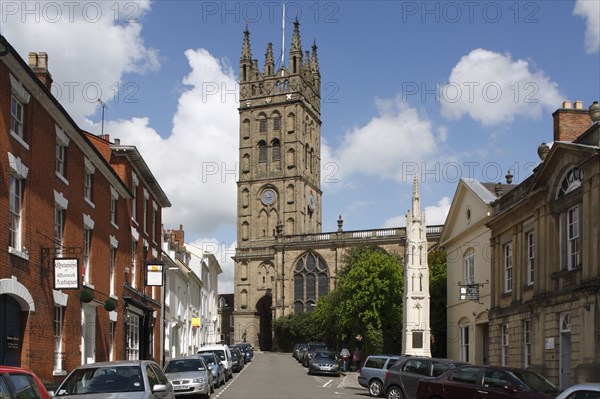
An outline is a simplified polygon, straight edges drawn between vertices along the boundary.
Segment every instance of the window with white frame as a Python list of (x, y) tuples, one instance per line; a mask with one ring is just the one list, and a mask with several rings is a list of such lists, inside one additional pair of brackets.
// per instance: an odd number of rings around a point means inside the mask
[(469, 362), (470, 354), (470, 345), (469, 347), (470, 339), (470, 327), (468, 324), (460, 327), (460, 360), (465, 362)]
[(464, 267), (463, 272), (463, 277), (464, 281), (463, 284), (475, 284), (475, 252), (473, 248), (469, 248), (465, 254), (463, 262)]
[(119, 198), (117, 191), (112, 187), (111, 186), (111, 190), (110, 211), (110, 220), (112, 225), (116, 227), (117, 227), (117, 216), (118, 196)]
[(156, 242), (156, 231), (157, 215), (157, 211), (158, 207), (156, 202), (152, 201), (152, 209), (151, 230), (151, 237), (153, 242)]
[(64, 307), (55, 303), (54, 322), (54, 371), (62, 371), (63, 369), (62, 363), (63, 357), (63, 346), (62, 341), (63, 331)]
[(111, 246), (109, 254), (109, 294), (110, 296), (114, 296), (116, 295), (115, 286), (115, 270), (116, 254), (117, 250), (115, 246)]
[(573, 270), (580, 264), (580, 254), (579, 213), (579, 206), (576, 206), (567, 210), (567, 270)]
[(61, 192), (57, 192), (55, 189), (54, 194), (55, 203), (54, 216), (54, 239), (55, 243), (56, 253), (59, 257), (62, 253), (65, 221), (66, 217), (65, 216), (68, 205), (68, 201)]
[(95, 171), (95, 167), (87, 157), (84, 157), (84, 199), (88, 202), (93, 204), (93, 184), (94, 180), (93, 178)]
[(527, 285), (534, 285), (535, 256), (535, 250), (534, 235), (532, 231), (526, 233), (527, 257), (527, 271), (526, 269), (527, 277)]
[(114, 355), (115, 339), (115, 335), (117, 323), (116, 321), (110, 320), (109, 323), (109, 359), (110, 361), (114, 361), (115, 356)]
[(69, 144), (70, 140), (63, 130), (57, 125), (55, 126), (56, 134), (56, 152), (55, 171), (58, 176), (64, 179), (67, 174), (66, 168), (67, 154), (67, 148)]
[(501, 365), (504, 366), (508, 366), (509, 362), (509, 328), (508, 324), (502, 324), (501, 331), (502, 335), (501, 340)]
[(531, 364), (532, 354), (532, 336), (531, 338), (532, 331), (531, 327), (532, 325), (531, 320), (524, 320), (523, 324), (524, 332), (523, 330), (524, 338), (524, 368), (528, 368)]
[(132, 220), (137, 223), (137, 191), (139, 183), (139, 179), (138, 179), (136, 174), (132, 172), (132, 184), (131, 191), (132, 195), (131, 202), (132, 216)]
[(512, 292), (512, 281), (513, 277), (512, 272), (513, 272), (512, 267), (512, 243), (509, 242), (503, 246), (504, 273), (504, 292)]
[(9, 178), (9, 246), (21, 252), (22, 244), (22, 204), (23, 186), (24, 180), (21, 179), (11, 174)]
[(23, 129), (24, 113), (24, 109), (23, 105), (15, 96), (11, 96), (11, 131), (17, 136), (23, 139)]
[(58, 206), (55, 206), (54, 219), (54, 234), (55, 246), (57, 253), (61, 253), (63, 244), (64, 228), (64, 217), (65, 211)]
[(146, 233), (147, 231), (147, 216), (149, 196), (148, 190), (144, 189), (143, 209), (143, 232)]
[(139, 336), (140, 338), (139, 329), (139, 321), (140, 317), (135, 313), (128, 311), (126, 318), (126, 324), (127, 328), (126, 337), (127, 341), (126, 342), (126, 360), (139, 360)]
[(91, 250), (92, 230), (88, 228), (83, 228), (83, 256), (84, 278), (84, 282), (90, 285), (91, 281), (91, 261), (90, 263), (91, 255)]
[(132, 240), (131, 253), (131, 264), (132, 262), (131, 271), (131, 281), (130, 283), (133, 288), (136, 288), (136, 281), (137, 263), (138, 241), (136, 240)]
[(22, 163), (20, 158), (15, 156), (10, 152), (8, 153), (9, 163), (9, 252), (15, 254), (26, 257), (24, 244), (23, 231), (23, 200), (25, 184), (25, 180), (28, 174), (28, 168)]

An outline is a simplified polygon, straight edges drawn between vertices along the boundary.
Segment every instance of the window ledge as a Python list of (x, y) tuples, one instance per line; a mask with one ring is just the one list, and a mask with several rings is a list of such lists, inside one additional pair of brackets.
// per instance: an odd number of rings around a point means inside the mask
[(110, 297), (111, 298), (117, 301), (118, 301), (119, 298), (117, 298), (119, 297), (113, 294), (111, 294)]
[(133, 224), (137, 227), (139, 227), (139, 223), (138, 222), (134, 217), (131, 217), (131, 220)]
[(22, 138), (18, 135), (12, 130), (11, 129), (10, 133), (13, 138), (17, 141), (27, 150), (29, 150), (29, 146), (28, 143), (25, 142), (23, 138)]
[(114, 228), (118, 230), (119, 229), (118, 225), (111, 221), (111, 224)]
[(89, 288), (93, 290), (95, 289), (94, 285), (88, 282), (84, 282), (83, 284), (84, 286)]
[(9, 246), (8, 249), (9, 254), (11, 254), (19, 257), (25, 260), (29, 260), (29, 253), (20, 251), (15, 248)]
[(523, 288), (524, 291), (528, 291), (533, 289), (534, 285), (534, 283), (528, 283), (530, 284), (526, 284)]
[(53, 370), (53, 376), (66, 376), (67, 374), (68, 373), (64, 370)]
[(56, 177), (60, 180), (66, 185), (68, 186), (69, 185), (69, 181), (61, 174), (59, 172), (55, 171), (55, 173)]
[(95, 209), (95, 204), (89, 199), (85, 197), (84, 196), (84, 201), (91, 207)]
[(505, 292), (504, 291), (501, 295), (502, 298), (508, 297), (511, 297), (512, 295), (512, 289), (511, 291)]

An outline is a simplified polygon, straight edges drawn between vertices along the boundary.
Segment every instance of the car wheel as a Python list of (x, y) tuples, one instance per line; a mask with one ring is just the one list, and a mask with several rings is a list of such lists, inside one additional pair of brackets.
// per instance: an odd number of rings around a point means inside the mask
[(374, 397), (380, 397), (382, 393), (382, 382), (377, 379), (373, 379), (369, 384), (369, 394)]
[(393, 387), (389, 389), (387, 393), (387, 399), (403, 399), (404, 397), (403, 393), (399, 387)]

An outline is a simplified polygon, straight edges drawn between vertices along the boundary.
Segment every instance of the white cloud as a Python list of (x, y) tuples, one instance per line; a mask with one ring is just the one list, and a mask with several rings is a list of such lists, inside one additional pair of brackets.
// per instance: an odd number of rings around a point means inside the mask
[(349, 183), (345, 180), (354, 173), (405, 182), (411, 179), (404, 176), (406, 169), (406, 160), (410, 160), (411, 164), (419, 163), (436, 152), (437, 146), (436, 140), (431, 121), (419, 115), (416, 109), (409, 106), (398, 99), (390, 100), (379, 100), (375, 101), (380, 115), (373, 118), (364, 126), (354, 128), (344, 134), (342, 141), (336, 149), (330, 147), (328, 143), (323, 141), (321, 149), (322, 157), (322, 173), (323, 187), (334, 189), (336, 184), (344, 185)]
[[(425, 207), (426, 223), (428, 225), (442, 225), (445, 223), (446, 217), (450, 208), (451, 203), (451, 199), (446, 196), (439, 200), (437, 204), (438, 205)], [(406, 215), (399, 215), (388, 219), (383, 223), (383, 228), (400, 227), (404, 227), (406, 224)]]
[(451, 205), (451, 199), (446, 196), (439, 200), (436, 206), (429, 206), (425, 208), (426, 220), (427, 225), (442, 225), (444, 224)]
[(29, 51), (46, 52), (48, 56), (48, 68), (54, 80), (52, 92), (78, 124), (83, 125), (85, 116), (93, 114), (98, 106), (97, 99), (101, 98), (107, 102), (119, 95), (123, 97), (124, 84), (121, 79), (125, 73), (157, 69), (159, 64), (157, 51), (146, 47), (141, 37), (142, 27), (141, 19), (150, 9), (150, 2), (146, 0), (140, 1), (116, 2), (91, 1), (59, 2), (26, 1), (22, 2), (2, 2), (2, 33), (17, 50), (23, 59), (27, 61)]
[(232, 258), (235, 254), (237, 242), (230, 244), (223, 243), (213, 238), (202, 238), (190, 243), (193, 245), (202, 249), (205, 253), (214, 255), (221, 267), (222, 272), (218, 277), (218, 292), (221, 294), (234, 293), (234, 262)]
[(442, 115), (450, 119), (459, 119), (466, 114), (485, 125), (493, 125), (511, 121), (517, 116), (523, 116), (539, 118), (544, 109), (554, 110), (563, 97), (559, 92), (556, 83), (550, 80), (543, 71), (532, 71), (528, 62), (521, 59), (513, 60), (510, 54), (503, 54), (483, 49), (475, 49), (461, 59), (452, 70), (447, 85), (442, 86), (440, 92)]
[(592, 53), (600, 51), (600, 0), (577, 0), (573, 12), (573, 14), (586, 19), (585, 46), (587, 53)]
[(130, 120), (108, 121), (104, 129), (113, 138), (120, 138), (122, 145), (135, 145), (172, 203), (172, 207), (164, 210), (163, 219), (165, 227), (183, 225), (188, 237), (212, 236), (218, 228), (235, 226), (238, 128), (238, 116), (234, 97), (222, 99), (220, 93), (209, 94), (215, 88), (235, 88), (236, 82), (230, 67), (217, 59), (203, 49), (185, 51), (192, 71), (182, 80), (189, 88), (180, 96), (176, 113), (173, 118), (173, 130), (171, 135), (162, 138), (151, 126), (149, 118), (134, 118)]

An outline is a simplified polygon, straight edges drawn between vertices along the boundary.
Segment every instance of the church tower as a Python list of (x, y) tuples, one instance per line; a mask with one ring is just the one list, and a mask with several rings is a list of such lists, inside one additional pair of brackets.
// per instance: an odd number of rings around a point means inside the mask
[[(253, 343), (252, 336), (270, 337), (270, 321), (266, 323), (271, 313), (271, 298), (276, 296), (277, 287), (283, 280), (284, 270), (276, 270), (273, 246), (278, 235), (321, 233), (320, 144), (320, 75), (316, 42), (312, 47), (312, 53), (302, 51), (299, 23), (296, 19), (286, 67), (284, 62), (277, 66), (271, 42), (267, 44), (264, 65), (261, 70), (257, 59), (253, 59), (248, 27), (244, 32), (240, 62), (239, 109), (240, 134), (239, 141), (239, 174), (237, 186), (237, 245), (235, 259), (235, 299), (234, 322), (239, 330), (245, 330), (248, 341)], [(268, 347), (269, 343), (261, 342), (261, 347)]]
[(404, 263), (404, 288), (402, 353), (415, 356), (431, 356), (430, 345), (430, 306), (429, 283), (429, 272), (427, 256), (427, 244), (425, 218), (425, 214), (420, 211), (420, 198), (418, 188), (418, 179), (415, 175), (413, 183), (412, 208), (406, 215), (406, 241)]

